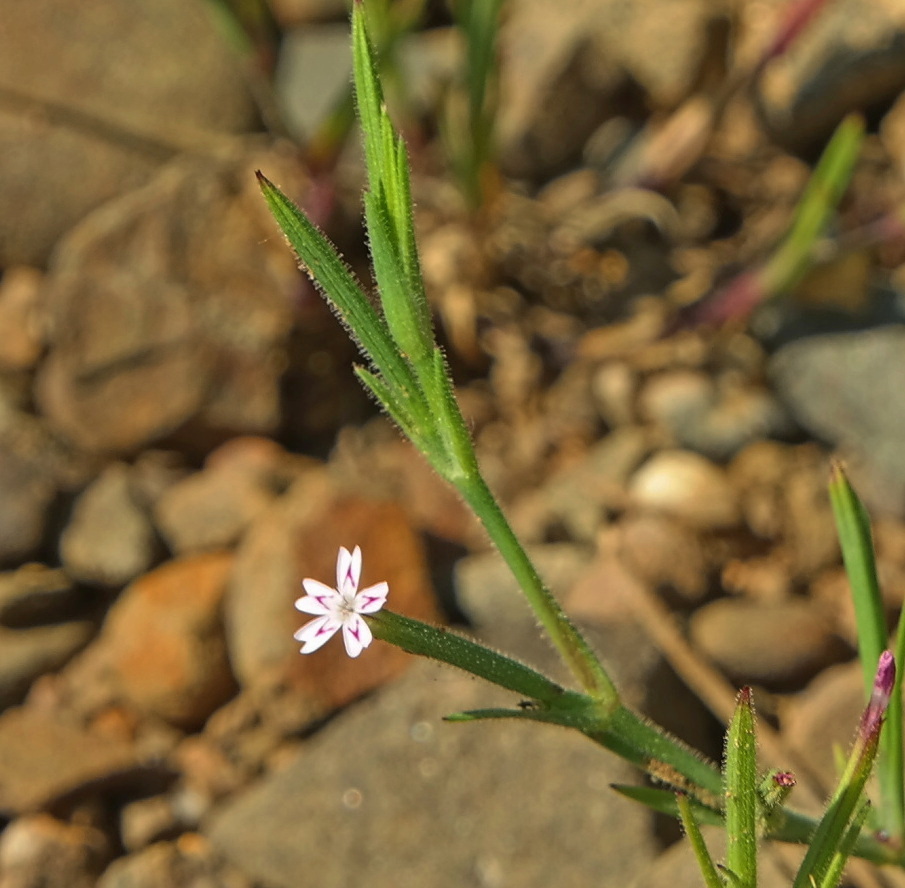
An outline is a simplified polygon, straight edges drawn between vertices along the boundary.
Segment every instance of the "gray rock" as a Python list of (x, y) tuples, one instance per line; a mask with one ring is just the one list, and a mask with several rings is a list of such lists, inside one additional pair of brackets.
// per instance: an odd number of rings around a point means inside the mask
[[(786, 148), (799, 151), (811, 151), (821, 146), (847, 112), (881, 107), (892, 102), (905, 86), (905, 9), (899, 0), (836, 0), (826, 6), (807, 28), (789, 52), (770, 66), (757, 91), (758, 110), (774, 137)], [(780, 17), (786, 4), (775, 3), (775, 16)]]
[(149, 514), (136, 497), (131, 480), (131, 467), (122, 463), (115, 463), (108, 466), (77, 499), (70, 520), (61, 537), (60, 554), (67, 572), (76, 579), (92, 584), (111, 587), (122, 586), (152, 567), (159, 548)]
[(902, 398), (902, 382), (905, 378), (905, 325), (890, 325), (863, 331), (814, 336), (798, 340), (782, 347), (770, 359), (769, 372), (777, 393), (798, 423), (812, 434), (836, 446), (861, 465), (859, 479), (866, 482), (858, 491), (877, 507), (900, 514), (905, 510), (905, 468), (901, 448), (905, 435), (905, 405)]
[(217, 849), (249, 876), (273, 888), (294, 888), (311, 873), (322, 888), (342, 888), (359, 882), (375, 888), (399, 885), (402, 872), (406, 884), (450, 888), (466, 885), (575, 888), (621, 886), (655, 852), (646, 811), (639, 806), (616, 798), (608, 787), (611, 782), (631, 780), (631, 772), (604, 751), (578, 735), (541, 726), (508, 723), (452, 725), (439, 721), (447, 713), (494, 703), (493, 689), (458, 673), (420, 662), (402, 680), (339, 717), (308, 742), (297, 760), (225, 806), (206, 830)]
[(238, 59), (229, 49), (204, 4), (179, 0), (93, 0), (79, 4), (77, 11), (64, 0), (41, 0), (7, 5), (0, 37), (0, 89), (5, 97), (0, 114), (0, 141), (5, 146), (0, 181), (0, 204), (19, 208), (0, 219), (0, 267), (19, 263), (43, 265), (58, 238), (103, 201), (147, 182), (159, 165), (180, 151), (206, 149), (221, 134), (243, 132), (255, 127), (257, 114)]
[(327, 115), (350, 89), (352, 65), (348, 22), (344, 22), (307, 26), (293, 31), (286, 35), (282, 44), (275, 79), (275, 88), (288, 125), (295, 136), (310, 139)]

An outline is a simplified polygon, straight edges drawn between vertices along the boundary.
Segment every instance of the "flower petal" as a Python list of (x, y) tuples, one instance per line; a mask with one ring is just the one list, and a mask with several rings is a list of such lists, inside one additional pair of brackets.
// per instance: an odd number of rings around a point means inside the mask
[(355, 658), (359, 656), (363, 649), (369, 646), (373, 639), (371, 631), (362, 617), (353, 613), (343, 625), (343, 639), (348, 656)]
[(386, 602), (389, 590), (388, 582), (382, 582), (365, 588), (358, 592), (355, 599), (355, 610), (357, 613), (368, 614), (374, 613), (380, 610)]
[(303, 582), (307, 595), (295, 600), (295, 607), (302, 612), (319, 615), (334, 612), (341, 598), (336, 590), (316, 580), (306, 578)]
[(326, 614), (311, 621), (297, 631), (293, 637), (298, 641), (304, 642), (300, 652), (305, 654), (314, 652), (324, 645), (339, 629), (343, 625), (341, 621)]
[[(337, 559), (337, 576), (336, 589), (340, 595), (352, 595), (357, 587), (357, 575), (353, 575), (353, 571), (355, 562), (355, 555), (344, 547), (340, 547)], [(360, 571), (361, 556), (360, 555), (360, 549), (356, 546), (356, 551), (358, 554), (358, 570)], [(346, 591), (351, 589), (351, 593)]]

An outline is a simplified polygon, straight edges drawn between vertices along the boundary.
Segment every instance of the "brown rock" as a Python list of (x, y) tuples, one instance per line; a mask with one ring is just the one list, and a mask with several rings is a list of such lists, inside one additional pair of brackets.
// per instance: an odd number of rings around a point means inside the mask
[(775, 688), (785, 688), (799, 685), (844, 655), (846, 648), (823, 615), (821, 608), (806, 600), (796, 599), (775, 603), (756, 602), (745, 599), (721, 599), (703, 607), (692, 616), (689, 627), (690, 637), (702, 653), (710, 658), (737, 684), (756, 683)]
[(70, 825), (45, 814), (37, 814), (16, 819), (0, 835), (0, 871), (4, 888), (31, 888), (38, 885), (44, 888), (93, 888), (97, 876), (112, 853), (109, 840), (101, 831), (90, 826)]
[(210, 454), (203, 470), (169, 487), (157, 501), (154, 512), (157, 525), (172, 551), (178, 554), (204, 549), (228, 547), (236, 543), (250, 523), (267, 508), (290, 483), (296, 462), (279, 445), (267, 439), (250, 437), (231, 440)]
[(709, 568), (699, 536), (680, 523), (665, 516), (645, 515), (624, 520), (621, 527), (621, 549), (623, 558), (639, 578), (652, 586), (673, 591), (686, 601), (693, 602), (703, 598), (709, 587)]
[(40, 676), (62, 667), (91, 640), (96, 630), (95, 622), (87, 620), (74, 621), (12, 629), (0, 626), (0, 710), (23, 699), (33, 681)]
[(50, 351), (37, 380), (37, 397), (52, 428), (82, 449), (93, 452), (128, 453), (180, 430), (182, 443), (202, 452), (234, 433), (274, 431), (280, 421), (279, 384), (292, 317), (290, 297), (299, 280), (291, 254), (277, 237), (252, 173), (263, 166), (293, 191), (299, 180), (291, 159), (279, 152), (237, 150), (221, 160), (183, 158), (164, 168), (149, 186), (110, 203), (84, 220), (60, 246), (47, 281)]
[(67, 572), (75, 578), (91, 584), (113, 587), (122, 586), (150, 568), (158, 554), (158, 546), (150, 517), (133, 488), (130, 467), (123, 463), (115, 463), (108, 466), (77, 499), (69, 522), (60, 539), (60, 555)]
[(838, 777), (837, 764), (837, 752), (847, 753), (855, 734), (866, 699), (860, 663), (853, 662), (832, 667), (821, 674), (805, 689), (784, 704), (781, 717), (783, 736), (790, 748), (799, 754), (822, 781), (823, 789), (829, 794)]
[(252, 888), (252, 883), (237, 870), (222, 863), (205, 838), (195, 833), (185, 833), (177, 841), (156, 843), (138, 852), (116, 860), (105, 871), (97, 883), (97, 888), (159, 888), (163, 886), (216, 885), (225, 888)]
[(85, 730), (28, 707), (19, 707), (6, 711), (0, 718), (0, 809), (6, 816), (37, 811), (61, 797), (70, 795), (80, 788), (115, 775), (126, 779), (140, 770), (140, 764), (131, 746)]
[(75, 589), (70, 578), (63, 570), (49, 568), (37, 563), (29, 563), (16, 570), (0, 574), (0, 624), (7, 627), (18, 628), (63, 619), (74, 612), (83, 598)]
[(231, 662), (244, 688), (270, 682), (288, 682), (321, 714), (344, 704), (402, 671), (409, 656), (378, 640), (357, 661), (349, 660), (338, 637), (314, 655), (302, 657), (292, 635), (308, 618), (294, 610), (292, 602), (302, 594), (300, 579), (312, 576), (326, 583), (333, 583), (338, 546), (362, 546), (364, 584), (387, 580), (390, 588), (388, 608), (419, 619), (436, 620), (437, 613), (421, 545), (402, 509), (394, 503), (367, 500), (338, 493), (325, 473), (307, 473), (251, 527), (240, 546), (226, 604), (226, 618)]
[(42, 274), (36, 269), (24, 266), (5, 269), (0, 286), (0, 367), (10, 370), (29, 370), (37, 363), (43, 348), (43, 328), (40, 313)]
[(137, 708), (183, 728), (197, 727), (236, 691), (229, 664), (222, 627), (221, 604), (233, 562), (231, 554), (218, 552), (186, 557), (165, 564), (131, 584), (111, 608), (99, 640), (67, 672), (66, 678), (73, 694), (96, 693), (99, 686), (107, 687), (110, 699), (121, 698)]
[(634, 475), (629, 486), (629, 500), (641, 509), (664, 513), (683, 520), (699, 529), (714, 530), (734, 527), (740, 522), (741, 516), (735, 491), (724, 472), (716, 465), (698, 454), (687, 451), (673, 450), (659, 452), (644, 464)]
[[(757, 86), (758, 109), (772, 136), (788, 149), (806, 152), (821, 147), (844, 114), (869, 107), (879, 108), (895, 99), (905, 86), (905, 61), (902, 57), (901, 44), (905, 36), (905, 12), (899, 0), (838, 0), (827, 6), (788, 52), (771, 64)], [(761, 29), (782, 16), (787, 6), (772, 0), (773, 10), (758, 8), (750, 27), (741, 29), (753, 38), (762, 37)]]
[(202, 5), (172, 0), (130, 2), (99, 0), (80, 4), (77, 11), (60, 0), (41, 0), (7, 7), (0, 39), (0, 84), (6, 97), (0, 116), (0, 140), (5, 146), (3, 167), (0, 171), (0, 204), (18, 209), (0, 218), (0, 267), (17, 263), (43, 265), (57, 239), (103, 201), (145, 183), (160, 164), (181, 150), (209, 150), (220, 134), (246, 131), (256, 126), (256, 111), (239, 62)]
[(0, 434), (0, 500), (3, 504), (0, 514), (0, 564), (20, 563), (36, 554), (44, 537), (49, 511), (57, 491), (55, 456), (51, 447), (42, 434), (33, 435), (17, 427), (8, 434)]

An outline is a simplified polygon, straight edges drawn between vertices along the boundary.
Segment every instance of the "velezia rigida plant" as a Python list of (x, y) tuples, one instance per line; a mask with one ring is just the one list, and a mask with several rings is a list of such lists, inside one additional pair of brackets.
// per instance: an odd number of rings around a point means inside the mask
[[(578, 689), (568, 689), (535, 670), (457, 633), (409, 619), (383, 606), (393, 595), (385, 583), (359, 589), (363, 553), (357, 548), (339, 550), (335, 588), (308, 578), (296, 607), (313, 618), (296, 633), (304, 653), (312, 653), (340, 631), (349, 656), (358, 657), (375, 637), (474, 674), (517, 694), (523, 705), (462, 713), (449, 717), (457, 721), (508, 718), (551, 723), (572, 728), (653, 776), (657, 787), (628, 789), (624, 793), (683, 819), (704, 868), (708, 884), (756, 885), (756, 840), (763, 838), (812, 843), (798, 885), (831, 885), (849, 852), (880, 862), (902, 862), (901, 831), (890, 812), (872, 832), (859, 830), (868, 813), (861, 802), (863, 785), (871, 769), (894, 670), (893, 658), (872, 643), (869, 657), (871, 703), (859, 729), (852, 760), (823, 819), (818, 822), (793, 811), (782, 804), (794, 780), (785, 771), (759, 778), (755, 768), (753, 711), (750, 692), (743, 691), (730, 730), (724, 767), (718, 768), (624, 705), (606, 669), (540, 578), (481, 475), (468, 430), (457, 405), (447, 364), (435, 338), (421, 274), (413, 225), (408, 162), (405, 146), (388, 119), (361, 5), (355, 3), (352, 16), (355, 93), (363, 135), (368, 183), (364, 198), (365, 217), (379, 302), (375, 307), (323, 234), (268, 179), (258, 173), (264, 198), (303, 265), (348, 330), (367, 363), (354, 370), (363, 385), (436, 470), (472, 508), (511, 569), (539, 623), (574, 676)], [(729, 855), (724, 869), (716, 868), (699, 838), (698, 823), (723, 823), (729, 831)], [(861, 558), (871, 558), (859, 524), (852, 533)], [(844, 519), (855, 513), (853, 493), (839, 506)]]

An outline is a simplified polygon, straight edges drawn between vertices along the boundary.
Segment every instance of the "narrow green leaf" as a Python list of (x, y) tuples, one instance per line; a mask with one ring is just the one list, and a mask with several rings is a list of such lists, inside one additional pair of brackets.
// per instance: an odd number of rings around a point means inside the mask
[(819, 888), (837, 888), (842, 878), (845, 865), (852, 853), (854, 847), (870, 809), (869, 803), (862, 799), (842, 840), (837, 851), (834, 855), (820, 883)]
[(757, 881), (757, 778), (755, 724), (754, 711), (750, 688), (743, 688), (739, 694), (735, 711), (727, 732), (725, 748), (725, 803), (727, 838), (727, 865), (737, 880), (740, 888), (755, 888)]
[(370, 188), (378, 194), (382, 188), (381, 143), (383, 103), (383, 97), (373, 52), (366, 30), (364, 13), (360, 3), (353, 3), (352, 20), (353, 74), (357, 111), (363, 134), (366, 166)]
[(718, 769), (700, 754), (621, 704), (612, 714), (604, 731), (587, 735), (593, 740), (644, 771), (660, 782), (685, 792), (704, 804), (714, 808), (722, 808), (723, 790), (722, 777)]
[(331, 243), (283, 193), (258, 171), (259, 185), (271, 211), (303, 267), (334, 309), (361, 350), (393, 387), (412, 393), (411, 410), (414, 415), (419, 409), (424, 416), (430, 415), (426, 404), (416, 405), (413, 400), (419, 389), (413, 373), (400, 356), (384, 320), (374, 308)]
[(522, 701), (520, 709), (494, 708), (468, 711), (447, 716), (446, 720), (459, 722), (500, 719), (518, 719), (546, 723), (574, 729), (584, 732), (592, 731), (600, 727), (601, 721), (600, 707), (598, 703), (586, 695), (566, 690), (561, 697), (549, 703), (538, 701)]
[(683, 793), (679, 793), (676, 797), (679, 814), (686, 836), (689, 841), (705, 882), (706, 888), (724, 888), (724, 883), (708, 850), (696, 818), (695, 807), (692, 800)]
[(383, 609), (367, 619), (375, 637), (389, 642), (410, 653), (428, 657), (452, 665), (526, 697), (551, 704), (569, 692), (538, 672), (519, 662), (445, 628), (439, 628)]
[(401, 352), (421, 376), (425, 375), (434, 343), (434, 335), (414, 245), (414, 231), (406, 155), (402, 141), (395, 133), (385, 108), (372, 49), (365, 30), (363, 13), (357, 3), (353, 8), (353, 44), (355, 89), (364, 139), (369, 192), (365, 196), (367, 225), (378, 288), (387, 324)]
[[(655, 811), (676, 819), (680, 816), (675, 791), (646, 786), (614, 784), (612, 788), (618, 793)], [(693, 808), (697, 822), (702, 824), (722, 827), (725, 822), (721, 811), (703, 804), (686, 794), (687, 799)]]
[(793, 888), (810, 888), (821, 883), (843, 843), (860, 803), (865, 784), (871, 772), (878, 748), (881, 729), (895, 680), (895, 664), (891, 653), (885, 652), (880, 658), (870, 700), (862, 716), (855, 742), (846, 767), (832, 798), (810, 841), (810, 845), (793, 884)]
[[(844, 562), (851, 588), (855, 612), (859, 653), (866, 698), (871, 694), (876, 664), (887, 643), (885, 610), (876, 570), (876, 564), (869, 516), (840, 463), (833, 462), (829, 492)], [(880, 819), (891, 836), (902, 837), (905, 832), (905, 763), (903, 759), (903, 731), (901, 681), (901, 673), (897, 680), (897, 689), (891, 697), (888, 723), (881, 740), (877, 769), (881, 794)], [(900, 657), (905, 654), (905, 634), (900, 626), (897, 644), (897, 662), (902, 663)]]
[(832, 466), (829, 493), (846, 570), (850, 583), (854, 603), (865, 696), (870, 694), (877, 662), (886, 645), (886, 625), (882, 597), (876, 572), (873, 544), (869, 518), (860, 500), (850, 484), (841, 463), (834, 462)]
[(848, 186), (864, 137), (864, 120), (859, 114), (850, 114), (840, 123), (818, 162), (799, 203), (791, 229), (780, 246), (763, 269), (765, 285), (770, 295), (777, 295), (788, 291), (797, 284), (812, 262), (811, 251), (816, 240), (826, 226)]

